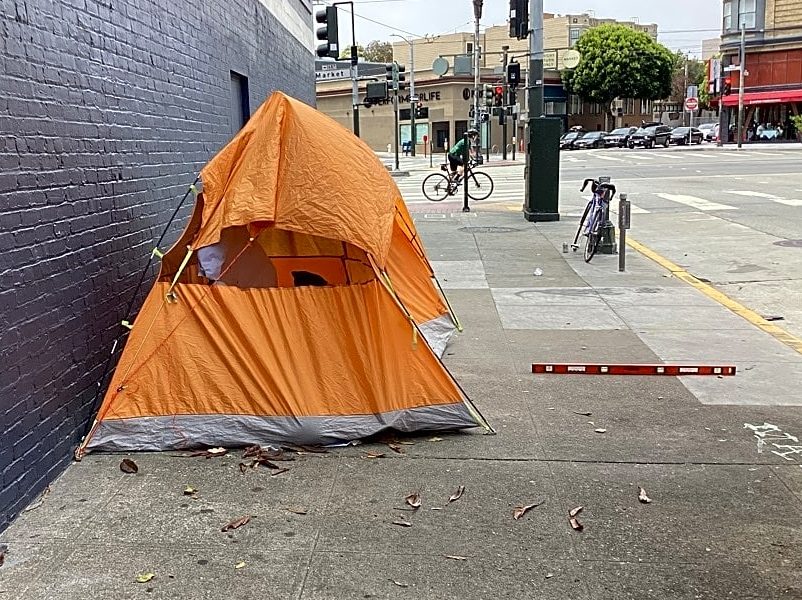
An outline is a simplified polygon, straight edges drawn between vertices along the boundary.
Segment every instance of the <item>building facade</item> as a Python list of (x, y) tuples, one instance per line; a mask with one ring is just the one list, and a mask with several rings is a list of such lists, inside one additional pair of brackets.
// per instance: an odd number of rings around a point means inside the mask
[[(797, 132), (790, 118), (802, 112), (802, 0), (726, 0), (723, 4), (722, 37), (721, 47), (723, 67), (738, 66), (742, 27), (745, 33), (745, 62), (743, 79), (738, 70), (726, 70), (721, 78), (730, 78), (733, 93), (721, 97), (722, 112), (721, 131), (730, 131), (730, 141), (735, 141), (732, 136), (737, 122), (738, 92), (743, 80), (744, 90), (744, 140), (748, 141), (763, 137), (773, 140), (797, 140)], [(772, 133), (763, 134), (767, 129)], [(759, 128), (762, 135), (757, 136)]]
[[(0, 530), (65, 468), (93, 416), (95, 391), (134, 290), (158, 237), (202, 165), (225, 144), (272, 90), (282, 90), (309, 103), (314, 103), (312, 0), (116, 0), (28, 0), (4, 3), (3, 28), (0, 124), (0, 322)], [(169, 244), (180, 232), (192, 205), (190, 196), (164, 243)], [(154, 274), (151, 270), (134, 305), (143, 299)]]
[[(473, 75), (455, 73), (457, 57), (474, 53), (474, 38), (472, 33), (459, 33), (395, 42), (393, 46), (394, 60), (407, 66), (407, 85), (414, 75), (415, 89), (426, 117), (416, 120), (417, 150), (423, 152), (425, 137), (438, 153), (461, 135), (472, 120)], [(590, 15), (562, 15), (546, 14), (544, 21), (544, 108), (547, 115), (562, 118), (564, 129), (577, 125), (590, 130), (601, 130), (604, 126), (607, 107), (581, 101), (565, 92), (560, 77), (564, 57), (585, 30), (614, 20), (596, 18)], [(528, 41), (510, 38), (508, 25), (487, 27), (480, 35), (480, 64), (482, 84), (500, 84), (503, 80), (503, 59), (505, 46), (508, 61), (520, 62), (522, 69), (522, 82), (515, 97), (518, 112), (515, 118), (508, 118), (505, 129), (496, 116), (481, 128), (482, 146), (494, 150), (522, 148), (526, 102), (523, 82), (526, 78)], [(318, 108), (350, 129), (353, 121), (351, 83), (343, 71), (340, 78), (318, 76), (317, 95)], [(375, 150), (385, 150), (394, 142), (394, 118), (392, 104), (388, 102), (360, 109), (360, 136)], [(624, 98), (621, 102), (622, 114), (617, 120), (617, 126), (636, 125), (654, 119), (652, 102)], [(411, 139), (408, 90), (402, 94), (400, 117), (401, 141)], [(656, 38), (658, 26), (627, 22), (618, 22), (642, 31)], [(441, 77), (434, 73), (433, 64), (439, 57), (449, 62), (449, 71)], [(360, 101), (365, 98), (365, 81), (360, 85)], [(414, 73), (410, 73), (414, 54)]]

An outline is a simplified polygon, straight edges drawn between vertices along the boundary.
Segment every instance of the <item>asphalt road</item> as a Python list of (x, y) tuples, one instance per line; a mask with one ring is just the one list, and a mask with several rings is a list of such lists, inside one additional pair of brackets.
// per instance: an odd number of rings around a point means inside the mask
[[(701, 146), (648, 150), (615, 149), (561, 152), (561, 191), (559, 211), (563, 221), (577, 221), (589, 196), (578, 191), (585, 177), (609, 176), (621, 192), (626, 192), (633, 206), (630, 236), (763, 316), (784, 318), (776, 324), (802, 338), (802, 147), (770, 145), (745, 147), (742, 151), (705, 144)], [(520, 211), (524, 191), (523, 163), (502, 166), (496, 159), (483, 167), (495, 180), (495, 190), (489, 201), (473, 205), (478, 209)], [(397, 181), (411, 210), (418, 212), (447, 209), (445, 205), (427, 202), (420, 191), (421, 182), (428, 173), (428, 161), (410, 159), (411, 176)]]

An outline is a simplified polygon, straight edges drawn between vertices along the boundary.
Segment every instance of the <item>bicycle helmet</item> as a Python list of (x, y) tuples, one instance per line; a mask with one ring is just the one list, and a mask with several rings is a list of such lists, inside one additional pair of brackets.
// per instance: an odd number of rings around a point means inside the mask
[(478, 130), (474, 128), (469, 128), (466, 133), (470, 136), (477, 135), (479, 134)]

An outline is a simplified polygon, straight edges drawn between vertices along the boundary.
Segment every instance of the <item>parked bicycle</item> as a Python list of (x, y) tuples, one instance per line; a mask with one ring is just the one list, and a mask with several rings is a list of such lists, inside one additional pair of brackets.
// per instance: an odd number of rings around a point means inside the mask
[(585, 191), (587, 185), (591, 184), (592, 196), (587, 205), (583, 214), (573, 242), (571, 246), (575, 252), (579, 247), (578, 241), (580, 234), (585, 235), (584, 260), (589, 263), (597, 252), (601, 239), (603, 226), (608, 218), (609, 204), (617, 192), (615, 186), (609, 183), (602, 183), (593, 179), (585, 179), (580, 191)]
[(439, 202), (450, 196), (457, 194), (464, 184), (464, 177), (468, 178), (468, 196), (473, 200), (480, 201), (488, 198), (495, 187), (492, 178), (486, 173), (472, 169), (477, 163), (472, 158), (463, 175), (449, 172), (448, 164), (442, 164), (440, 169), (446, 173), (433, 173), (425, 178), (422, 185), (423, 194), (430, 201)]

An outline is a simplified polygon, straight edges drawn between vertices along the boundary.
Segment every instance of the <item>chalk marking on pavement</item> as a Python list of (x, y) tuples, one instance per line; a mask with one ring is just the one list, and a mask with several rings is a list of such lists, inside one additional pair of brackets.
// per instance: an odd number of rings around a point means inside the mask
[(687, 205), (702, 211), (725, 210), (737, 210), (737, 208), (732, 206), (717, 203), (693, 196), (676, 194), (658, 193), (656, 195), (661, 198), (671, 201)]
[(687, 272), (687, 271), (651, 249), (627, 236), (626, 243), (632, 248), (653, 261), (667, 270), (675, 277), (685, 282), (758, 328), (767, 333), (783, 344), (802, 354), (802, 339), (798, 338), (775, 324), (766, 320), (759, 314), (741, 304), (715, 288)]

